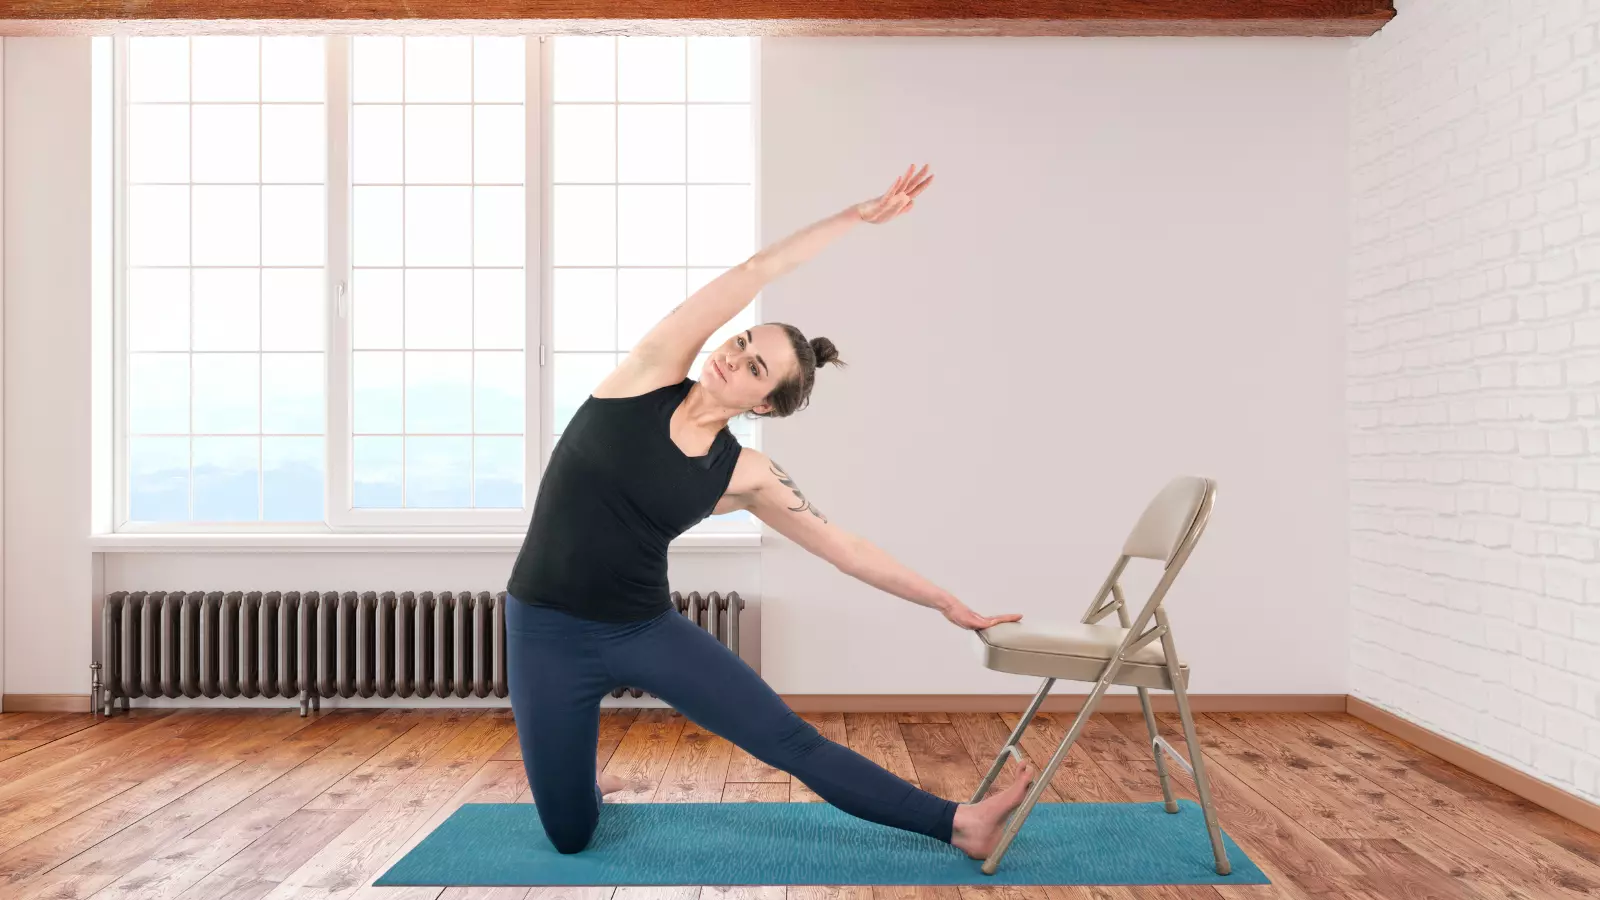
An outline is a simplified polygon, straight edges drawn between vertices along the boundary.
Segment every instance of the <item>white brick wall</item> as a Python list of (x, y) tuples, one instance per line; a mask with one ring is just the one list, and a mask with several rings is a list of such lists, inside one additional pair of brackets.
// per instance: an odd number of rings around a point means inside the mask
[(1352, 51), (1352, 258), (1347, 312), (1353, 694), (1581, 796), (1600, 801), (1600, 417), (1600, 11), (1594, 0), (1400, 0), (1396, 20)]

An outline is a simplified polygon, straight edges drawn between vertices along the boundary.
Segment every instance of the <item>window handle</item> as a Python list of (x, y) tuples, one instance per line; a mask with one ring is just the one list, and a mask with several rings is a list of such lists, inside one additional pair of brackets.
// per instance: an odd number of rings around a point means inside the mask
[(337, 283), (335, 291), (336, 311), (340, 319), (348, 319), (348, 303), (346, 287), (346, 283), (342, 281)]

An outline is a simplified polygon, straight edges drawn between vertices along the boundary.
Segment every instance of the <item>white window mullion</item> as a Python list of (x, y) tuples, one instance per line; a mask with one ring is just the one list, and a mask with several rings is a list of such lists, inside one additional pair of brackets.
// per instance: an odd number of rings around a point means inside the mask
[(129, 520), (128, 384), (127, 335), (127, 222), (128, 172), (127, 159), (129, 38), (124, 33), (113, 36), (113, 101), (112, 105), (114, 152), (112, 189), (113, 245), (112, 275), (113, 279), (113, 423), (112, 427), (114, 464), (113, 485), (113, 530), (121, 530)]
[(546, 338), (553, 326), (551, 239), (550, 142), (552, 41), (543, 35), (527, 38), (526, 145), (530, 154), (524, 180), (527, 192), (527, 288), (525, 362), (527, 407), (524, 420), (525, 506), (530, 510), (552, 446), (549, 439), (553, 402), (552, 379), (547, 373), (554, 370), (546, 364)]
[(345, 34), (327, 37), (327, 210), (327, 277), (328, 293), (326, 341), (325, 508), (328, 522), (335, 526), (349, 524), (351, 508), (351, 346), (351, 286), (350, 169), (350, 85), (349, 70), (351, 38)]

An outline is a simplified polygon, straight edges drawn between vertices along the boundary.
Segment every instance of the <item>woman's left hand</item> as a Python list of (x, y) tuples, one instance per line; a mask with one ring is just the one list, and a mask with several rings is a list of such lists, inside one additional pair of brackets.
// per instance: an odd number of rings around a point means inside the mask
[(856, 205), (855, 210), (862, 220), (874, 224), (882, 224), (911, 209), (915, 197), (925, 189), (933, 178), (926, 164), (917, 172), (913, 163), (885, 194)]
[(1000, 623), (1018, 621), (1022, 618), (1022, 614), (1007, 614), (996, 616), (984, 616), (978, 614), (958, 601), (942, 611), (948, 620), (965, 629), (974, 630), (982, 630)]

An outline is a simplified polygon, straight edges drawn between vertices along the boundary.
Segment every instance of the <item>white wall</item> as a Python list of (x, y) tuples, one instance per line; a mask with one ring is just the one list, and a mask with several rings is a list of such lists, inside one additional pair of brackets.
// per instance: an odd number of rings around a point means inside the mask
[[(810, 410), (766, 428), (765, 446), (834, 522), (866, 536), (982, 612), (1077, 619), (1148, 498), (1173, 474), (1213, 475), (1221, 485), (1213, 524), (1171, 597), (1175, 626), (1199, 693), (1345, 692), (1347, 679), (1342, 299), (1345, 295), (1347, 47), (1345, 40), (985, 39), (783, 39), (763, 43), (762, 230), (769, 240), (883, 189), (909, 161), (932, 161), (939, 178), (908, 218), (881, 229), (866, 226), (764, 293), (764, 316), (836, 339), (850, 368), (824, 370)], [(88, 126), (62, 111), (88, 108), (88, 41), (30, 46), (10, 66), (40, 86), (6, 126), (29, 135), (27, 193), (9, 199), (9, 221), (54, 216), (65, 223), (34, 236), (27, 270), (7, 272), (9, 428), (8, 521), (28, 524), (27, 573), (8, 573), (7, 592), (22, 608), (7, 638), (11, 692), (88, 692), (87, 438), (88, 354), (86, 235)], [(1031, 693), (1036, 681), (989, 674), (974, 661), (973, 637), (932, 612), (853, 581), (793, 545), (776, 541), (757, 553), (675, 554), (671, 579), (686, 589), (738, 590), (756, 604), (760, 671), (779, 693)], [(105, 589), (497, 589), (511, 564), (511, 554), (188, 554), (108, 556)], [(42, 274), (72, 262), (75, 275), (63, 281)]]
[(88, 38), (13, 38), (6, 39), (4, 90), (4, 401), (5, 689), (8, 694), (89, 693), (91, 556), (85, 543), (89, 518), (89, 405), (90, 187), (90, 43)]
[[(1347, 671), (1342, 414), (1347, 41), (1279, 39), (809, 39), (763, 42), (762, 225), (769, 239), (884, 189), (909, 162), (932, 162), (937, 178), (907, 218), (877, 229), (868, 225), (764, 293), (764, 316), (834, 339), (851, 368), (823, 370), (810, 410), (767, 428), (767, 449), (830, 518), (863, 534), (982, 612), (1078, 620), (1146, 502), (1172, 475), (1214, 476), (1220, 484), (1213, 522), (1171, 595), (1175, 631), (1198, 693), (1345, 692)], [(806, 693), (1032, 692), (1035, 680), (988, 673), (973, 662), (973, 639), (933, 613), (845, 579), (788, 545), (764, 553), (765, 677), (782, 691)]]
[(1595, 387), (1600, 377), (1600, 184), (1592, 142), (1600, 138), (1600, 9), (1577, 2), (1506, 3), (1477, 0), (1401, 1), (1395, 21), (1354, 53), (1352, 76), (1353, 257), (1350, 308), (1352, 693), (1571, 792), (1600, 800), (1600, 574), (1594, 526), (1600, 525), (1600, 446)]

